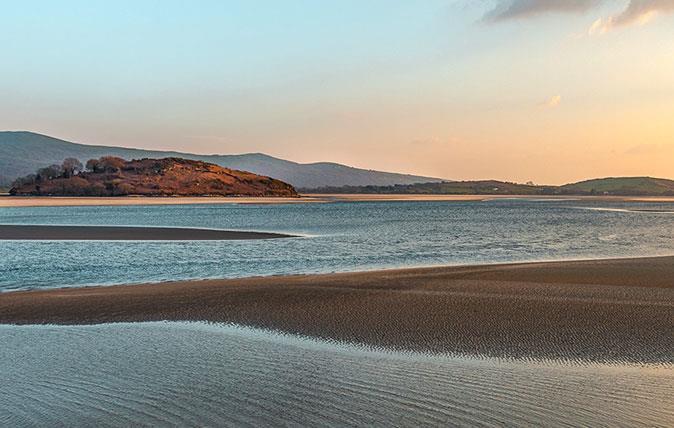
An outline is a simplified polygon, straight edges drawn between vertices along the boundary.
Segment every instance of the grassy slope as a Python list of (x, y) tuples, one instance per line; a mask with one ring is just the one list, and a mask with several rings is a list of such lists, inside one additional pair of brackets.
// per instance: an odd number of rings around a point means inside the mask
[(674, 181), (670, 180), (647, 177), (619, 177), (617, 178), (606, 178), (589, 180), (562, 186), (560, 188), (563, 193), (577, 193), (600, 194), (625, 195), (674, 195)]

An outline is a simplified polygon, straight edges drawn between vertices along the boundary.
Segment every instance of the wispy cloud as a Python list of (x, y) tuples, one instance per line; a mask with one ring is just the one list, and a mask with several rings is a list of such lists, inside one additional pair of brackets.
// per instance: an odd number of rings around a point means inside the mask
[(484, 20), (488, 22), (497, 22), (515, 19), (520, 19), (548, 13), (581, 13), (586, 11), (598, 4), (602, 0), (505, 0), (500, 2), (496, 8), (485, 15)]
[(629, 4), (624, 11), (616, 15), (596, 20), (588, 30), (588, 35), (597, 35), (604, 34), (616, 28), (621, 27), (635, 25), (645, 25), (658, 15), (663, 14), (674, 13), (674, 0), (630, 0)]
[(562, 99), (561, 95), (555, 95), (550, 98), (539, 105), (545, 108), (552, 109), (558, 107), (562, 100)]

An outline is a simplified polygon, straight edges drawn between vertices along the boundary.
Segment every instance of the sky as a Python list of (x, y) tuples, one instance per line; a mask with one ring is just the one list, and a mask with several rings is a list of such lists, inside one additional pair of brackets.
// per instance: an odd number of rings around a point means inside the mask
[(457, 180), (486, 179), (557, 184), (604, 176), (654, 176), (674, 179), (674, 0), (343, 0), (95, 1), (0, 1), (0, 130), (28, 130), (82, 143), (222, 154), (260, 152), (299, 162), (332, 161), (365, 168), (420, 174)]

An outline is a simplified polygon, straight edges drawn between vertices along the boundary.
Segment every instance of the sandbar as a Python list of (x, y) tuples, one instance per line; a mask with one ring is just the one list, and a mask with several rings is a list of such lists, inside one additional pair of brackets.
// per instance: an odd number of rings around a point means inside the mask
[(639, 197), (617, 196), (527, 195), (470, 195), (408, 194), (304, 194), (297, 198), (273, 197), (157, 197), (135, 196), (103, 197), (94, 197), (14, 196), (0, 195), (0, 208), (27, 207), (86, 206), (149, 206), (153, 205), (232, 204), (286, 204), (340, 202), (401, 202), (405, 201), (418, 202), (474, 202), (503, 199), (560, 200), (572, 199), (623, 202), (674, 202), (674, 197)]
[(500, 195), (478, 194), (340, 194), (309, 193), (301, 195), (309, 201), (344, 202), (383, 202), (387, 201), (392, 202), (412, 201), (421, 202), (453, 202), (502, 200), (515, 199), (540, 200), (547, 201), (584, 200), (618, 202), (674, 202), (674, 196), (600, 196), (578, 195)]
[(422, 268), (316, 275), (299, 275), (220, 280), (185, 281), (153, 284), (22, 291), (0, 293), (0, 323), (23, 324), (87, 324), (171, 320), (233, 323), (323, 339), (401, 350), (522, 359), (556, 359), (581, 361), (674, 364), (674, 257), (650, 258), (619, 259)]
[(207, 204), (284, 204), (318, 202), (312, 198), (261, 197), (158, 197), (136, 196), (102, 197), (68, 197), (46, 196), (0, 196), (0, 208), (23, 207), (81, 206), (128, 206), (151, 205), (176, 205)]
[(293, 236), (284, 234), (264, 232), (219, 230), (215, 229), (205, 229), (170, 227), (137, 227), (115, 226), (84, 226), (50, 225), (0, 225), (0, 240), (55, 240), (59, 241), (68, 240), (154, 240), (168, 241), (221, 240), (238, 240), (288, 238)]

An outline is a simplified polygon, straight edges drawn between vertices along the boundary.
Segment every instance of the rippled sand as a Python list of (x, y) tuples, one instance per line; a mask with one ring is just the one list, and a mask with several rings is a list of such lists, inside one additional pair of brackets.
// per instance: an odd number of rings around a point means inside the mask
[(502, 361), (491, 359), (472, 359), (379, 351), (273, 334), (252, 329), (194, 323), (145, 323), (90, 326), (0, 326), (0, 425), (7, 426), (169, 426), (259, 426), (263, 425), (348, 426), (670, 426), (673, 419), (674, 369), (670, 366), (646, 366)]
[(360, 343), (392, 349), (522, 359), (554, 359), (574, 361), (650, 363), (674, 363), (674, 257), (413, 269), (324, 275), (312, 275), (166, 283), (155, 285), (121, 286), (2, 293), (0, 297), (0, 322), (24, 324), (46, 323), (69, 324), (172, 320), (210, 321), (241, 324), (348, 343)]

